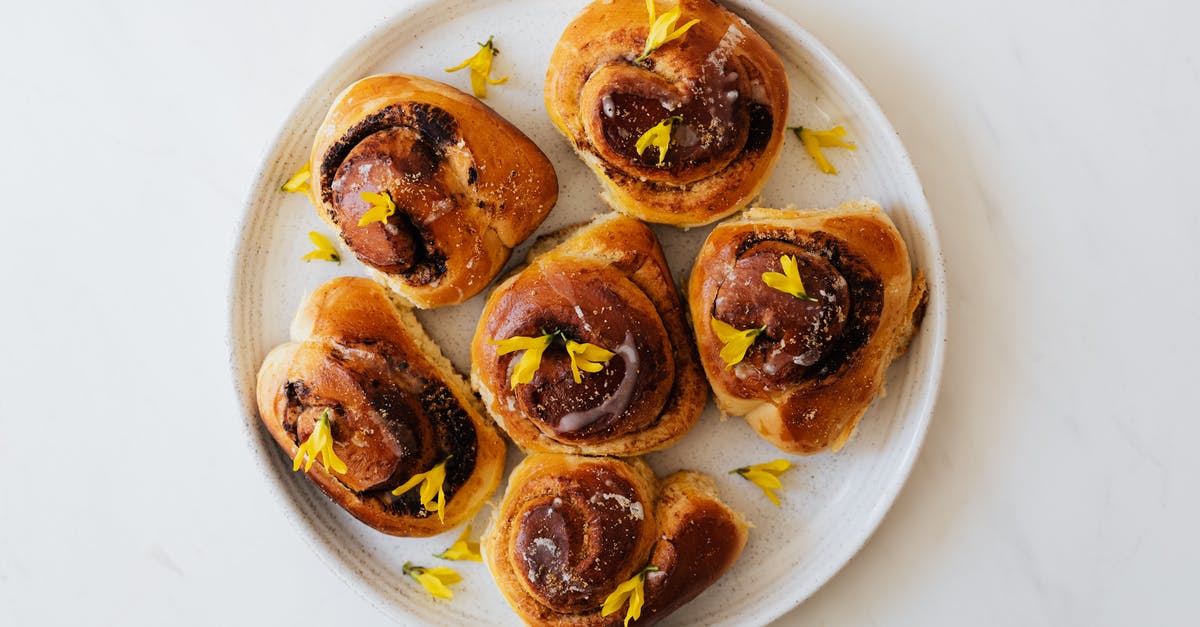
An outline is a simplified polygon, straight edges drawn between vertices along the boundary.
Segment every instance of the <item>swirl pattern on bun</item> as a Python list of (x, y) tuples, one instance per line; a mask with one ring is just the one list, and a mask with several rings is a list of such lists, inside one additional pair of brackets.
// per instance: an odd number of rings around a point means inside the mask
[[(650, 28), (646, 3), (642, 0), (601, 0), (588, 5), (565, 30), (552, 55), (545, 85), (545, 102), (551, 119), (605, 186), (604, 198), (617, 210), (648, 221), (686, 226), (707, 224), (742, 208), (760, 191), (780, 154), (788, 107), (788, 80), (775, 50), (743, 20), (709, 0), (678, 0), (682, 21), (699, 20), (680, 37), (667, 42), (641, 60)], [(670, 119), (669, 140), (666, 150), (638, 146), (646, 131)]]
[[(322, 421), (329, 427), (332, 451), (345, 467), (328, 471), (320, 461), (306, 469), (306, 476), (335, 502), (364, 523), (384, 533), (402, 536), (427, 536), (441, 533), (473, 517), (500, 482), (507, 448), (463, 380), (425, 334), (409, 308), (393, 303), (384, 287), (366, 278), (343, 277), (327, 282), (308, 296), (292, 322), (292, 341), (270, 351), (258, 373), (257, 396), (262, 422), (289, 458), (294, 458)], [(395, 495), (391, 492), (419, 473), (427, 472), (444, 463), (444, 510), (441, 515), (421, 503), (418, 489)]]
[[(706, 390), (679, 296), (656, 238), (644, 224), (617, 214), (609, 214), (557, 237), (562, 242), (543, 254), (556, 238), (543, 242), (532, 251), (529, 265), (499, 285), (490, 295), (472, 342), (472, 382), (491, 414), (521, 448), (530, 451), (629, 456), (665, 448), (684, 435), (697, 420), (706, 400)], [(530, 358), (527, 351), (505, 352), (504, 341), (545, 339), (546, 346), (528, 381), (518, 383), (514, 371)], [(609, 356), (592, 371), (576, 372), (580, 360), (569, 349), (586, 344)]]
[[(841, 447), (873, 399), (882, 391), (884, 373), (891, 362), (904, 352), (925, 308), (926, 286), (921, 273), (913, 275), (905, 243), (889, 218), (873, 202), (861, 201), (826, 210), (798, 211), (755, 209), (715, 227), (700, 250), (689, 281), (689, 303), (701, 359), (720, 408), (729, 415), (743, 416), (761, 436), (787, 452), (808, 454)], [(740, 351), (728, 347), (743, 340)]]
[[(312, 194), (322, 216), (372, 275), (416, 306), (425, 308), (458, 303), (478, 294), (501, 271), (513, 248), (534, 232), (557, 200), (557, 177), (547, 157), (523, 133), (477, 99), (445, 84), (419, 77), (393, 74), (368, 77), (354, 83), (338, 96), (317, 133), (312, 152), (313, 183)], [(364, 219), (375, 205), (362, 194), (387, 195), (395, 210), (383, 220)]]
[(638, 459), (626, 460), (537, 453), (525, 459), (512, 473), (504, 498), (481, 542), (485, 562), (505, 597), (520, 617), (530, 624), (590, 626), (622, 624), (624, 612), (602, 616), (600, 608), (621, 583), (644, 572), (645, 604), (636, 625), (651, 625), (689, 601), (717, 580), (738, 559), (747, 539), (747, 525), (741, 516), (720, 501), (710, 477), (686, 470), (670, 475), (660, 484), (646, 464)]

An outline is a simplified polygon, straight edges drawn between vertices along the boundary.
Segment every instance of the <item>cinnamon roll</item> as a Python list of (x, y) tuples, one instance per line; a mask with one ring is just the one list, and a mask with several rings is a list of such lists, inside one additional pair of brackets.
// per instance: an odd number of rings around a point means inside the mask
[(312, 152), (312, 194), (319, 212), (373, 276), (417, 307), (428, 308), (461, 302), (480, 292), (500, 272), (514, 247), (533, 233), (557, 200), (557, 178), (551, 163), (529, 138), (480, 101), (445, 84), (414, 76), (393, 74), (373, 76), (356, 82), (338, 96), (317, 133)]
[[(565, 30), (551, 57), (544, 94), (549, 117), (603, 183), (605, 200), (618, 211), (652, 222), (689, 226), (711, 223), (745, 206), (761, 190), (780, 153), (788, 107), (788, 80), (780, 60), (770, 45), (740, 18), (709, 0), (598, 0), (588, 5)], [(680, 28), (669, 30), (676, 20)]]
[(739, 557), (747, 538), (747, 525), (742, 516), (721, 502), (710, 477), (691, 471), (676, 472), (660, 484), (644, 461), (537, 453), (526, 459), (512, 472), (503, 501), (480, 542), (484, 559), (500, 589), (516, 613), (530, 625), (620, 626), (628, 610), (622, 604), (609, 602), (611, 614), (603, 616), (602, 609), (622, 583), (638, 578), (644, 600), (636, 626), (653, 624), (698, 595), (723, 575)]
[(690, 277), (688, 298), (701, 359), (720, 409), (727, 414), (742, 416), (763, 437), (788, 453), (810, 454), (842, 446), (874, 398), (882, 392), (884, 374), (890, 363), (904, 351), (925, 310), (926, 284), (919, 271), (914, 278), (905, 243), (887, 215), (874, 202), (857, 201), (826, 210), (796, 211), (753, 209), (714, 228), (702, 247)]
[(554, 240), (535, 246), (528, 266), (499, 285), (489, 297), (472, 342), (472, 382), (490, 413), (520, 448), (530, 451), (630, 456), (667, 447), (685, 434), (697, 420), (706, 400), (706, 390), (680, 300), (656, 237), (644, 224), (616, 213), (598, 217), (591, 223), (556, 238), (564, 240), (545, 254), (536, 255)]
[(291, 325), (292, 342), (278, 346), (267, 355), (258, 375), (257, 398), (262, 421), (285, 453), (332, 500), (367, 525), (390, 535), (423, 536), (438, 534), (473, 517), (498, 486), (503, 472), (506, 447), (465, 383), (425, 333), (409, 308), (392, 301), (384, 288), (370, 279), (343, 277), (324, 284), (306, 298)]

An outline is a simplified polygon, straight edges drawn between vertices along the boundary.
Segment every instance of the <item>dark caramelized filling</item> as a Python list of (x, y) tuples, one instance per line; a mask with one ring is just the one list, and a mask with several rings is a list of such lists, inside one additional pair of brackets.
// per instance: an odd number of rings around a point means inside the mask
[(334, 452), (347, 466), (347, 473), (332, 475), (350, 490), (379, 498), (394, 512), (421, 517), (429, 515), (420, 504), (418, 492), (414, 490), (395, 498), (389, 492), (418, 472), (423, 472), (452, 454), (443, 488), (448, 499), (466, 482), (474, 466), (476, 453), (476, 434), (469, 416), (445, 387), (407, 370), (407, 364), (389, 361), (381, 354), (351, 347), (331, 350), (325, 357), (316, 375), (308, 380), (288, 382), (284, 428), (295, 435), (297, 443), (305, 441), (311, 433), (315, 422), (326, 409), (330, 410)]
[(560, 481), (553, 494), (537, 498), (524, 505), (511, 555), (527, 590), (543, 604), (559, 612), (580, 612), (596, 607), (629, 573), (633, 550), (638, 546), (638, 537), (650, 503), (641, 503), (634, 487), (626, 480), (601, 466), (587, 466), (588, 473), (581, 470)]
[[(801, 241), (762, 239), (744, 243), (728, 276), (718, 289), (711, 313), (714, 317), (739, 329), (765, 328), (741, 362), (752, 369), (771, 386), (786, 386), (805, 379), (820, 379), (837, 372), (868, 339), (877, 325), (882, 305), (882, 283), (864, 262), (846, 253), (838, 241), (822, 233), (816, 233)], [(761, 279), (764, 272), (783, 272), (780, 262), (781, 255), (791, 255), (796, 259), (799, 273), (810, 301), (770, 287)]]

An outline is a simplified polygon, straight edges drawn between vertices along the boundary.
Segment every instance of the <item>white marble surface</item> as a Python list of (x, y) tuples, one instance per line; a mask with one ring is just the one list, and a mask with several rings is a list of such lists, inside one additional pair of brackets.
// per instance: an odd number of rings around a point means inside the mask
[[(950, 279), (950, 342), (942, 394), (925, 449), (905, 490), (875, 536), (842, 573), (779, 625), (1186, 625), (1200, 613), (1199, 413), (1194, 399), (1200, 350), (1200, 204), (1188, 183), (1197, 178), (1200, 131), (1200, 4), (1179, 1), (1091, 2), (1017, 0), (1009, 3), (776, 0), (775, 4), (815, 33), (858, 74), (888, 113), (913, 156), (940, 227)], [(329, 60), (395, 9), (396, 0), (339, 3), (293, 2), (269, 6), (219, 0), (188, 5), (162, 2), (34, 3), (7, 6), (0, 27), (0, 113), (6, 122), (0, 160), (4, 231), (0, 425), (0, 625), (378, 624), (383, 618), (331, 574), (280, 516), (264, 482), (245, 477), (253, 463), (240, 435), (226, 365), (226, 269), (236, 217), (259, 158), (281, 119)]]

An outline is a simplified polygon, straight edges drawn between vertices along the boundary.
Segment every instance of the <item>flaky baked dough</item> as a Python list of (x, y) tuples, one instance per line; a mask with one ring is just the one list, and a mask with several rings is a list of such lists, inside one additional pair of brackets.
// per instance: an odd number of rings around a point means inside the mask
[[(700, 250), (689, 280), (688, 301), (701, 359), (720, 410), (729, 415), (742, 416), (763, 437), (787, 453), (810, 454), (842, 447), (875, 397), (883, 392), (884, 374), (890, 363), (904, 352), (925, 308), (927, 284), (919, 271), (914, 278), (905, 243), (889, 217), (872, 201), (860, 200), (823, 210), (780, 210), (756, 208), (715, 227)], [(723, 346), (709, 323), (719, 280), (726, 276), (741, 243), (757, 237), (783, 240), (804, 238), (820, 232), (836, 238), (876, 273), (883, 283), (883, 303), (877, 327), (866, 342), (838, 372), (822, 380), (808, 380), (775, 395), (742, 386), (718, 354)]]
[(413, 75), (387, 74), (363, 78), (338, 95), (316, 135), (312, 151), (313, 195), (319, 214), (345, 241), (345, 225), (339, 225), (333, 203), (332, 180), (349, 150), (372, 133), (391, 128), (409, 128), (439, 156), (438, 165), (450, 171), (437, 174), (450, 196), (428, 202), (453, 202), (452, 208), (397, 206), (397, 214), (414, 213), (408, 218), (444, 259), (444, 271), (431, 281), (368, 267), (370, 274), (417, 307), (426, 308), (459, 303), (479, 293), (501, 271), (513, 249), (535, 231), (557, 200), (557, 178), (551, 162), (529, 138), (481, 101), (446, 84)]
[[(646, 464), (639, 460), (537, 453), (525, 459), (511, 474), (503, 501), (494, 514), (480, 542), (485, 563), (511, 607), (527, 624), (589, 627), (622, 625), (626, 608), (604, 618), (599, 612), (605, 599), (617, 585), (651, 565), (659, 569), (646, 574), (645, 603), (636, 625), (652, 625), (703, 592), (735, 563), (747, 541), (748, 525), (741, 515), (720, 501), (711, 477), (692, 471), (675, 472), (660, 483)], [(521, 558), (520, 532), (537, 533), (527, 513), (549, 507), (570, 511), (568, 519), (579, 525), (569, 537), (580, 539), (569, 547), (554, 545), (551, 550), (570, 552), (566, 569), (537, 572)], [(601, 508), (624, 508), (629, 518), (623, 522), (636, 528), (635, 537), (615, 537), (614, 525), (600, 523)], [(552, 580), (566, 596), (556, 610), (530, 592), (548, 592)], [(577, 565), (598, 563), (607, 571), (605, 581), (591, 581)], [(610, 485), (614, 477), (622, 478), (627, 487)], [(534, 546), (546, 540), (533, 539)], [(615, 544), (623, 548), (616, 554)]]
[[(762, 189), (780, 154), (788, 110), (789, 89), (787, 75), (774, 49), (743, 20), (710, 0), (678, 0), (683, 13), (676, 27), (696, 18), (701, 20), (681, 37), (658, 48), (640, 67), (634, 60), (641, 54), (650, 27), (645, 0), (598, 0), (586, 6), (564, 32), (551, 57), (543, 91), (549, 117), (604, 185), (603, 197), (614, 209), (650, 222), (687, 226), (706, 225), (746, 206)], [(594, 85), (594, 81), (628, 84), (621, 92), (649, 91), (686, 97), (694, 91), (693, 77), (702, 63), (710, 63), (717, 54), (728, 54), (741, 71), (735, 82), (742, 99), (761, 107), (771, 118), (762, 132), (770, 136), (755, 138), (724, 167), (699, 179), (680, 178), (667, 170), (637, 171), (605, 159), (606, 150), (589, 139), (586, 118), (603, 103), (586, 100), (588, 94), (607, 87)], [(658, 14), (671, 9), (676, 2), (658, 2)]]
[[(331, 499), (361, 521), (384, 533), (400, 536), (428, 536), (442, 533), (472, 518), (500, 484), (507, 448), (468, 386), (422, 328), (410, 309), (392, 299), (382, 286), (364, 277), (343, 277), (329, 281), (310, 294), (301, 305), (291, 325), (291, 341), (274, 348), (265, 359), (258, 375), (257, 396), (261, 419), (290, 461), (297, 453), (297, 444), (282, 424), (282, 412), (287, 411), (287, 383), (321, 380), (325, 373), (304, 369), (301, 365), (314, 362), (304, 357), (318, 355), (351, 344), (356, 347), (341, 353), (351, 355), (372, 345), (387, 347), (386, 359), (405, 362), (409, 371), (445, 386), (474, 427), (476, 447), (475, 463), (466, 482), (447, 500), (444, 524), (434, 514), (423, 517), (398, 515), (383, 508), (380, 502), (349, 489), (318, 462), (305, 474)], [(430, 470), (417, 468), (406, 474)]]
[[(571, 227), (541, 240), (531, 249), (527, 266), (497, 286), (489, 296), (472, 341), (472, 386), (481, 396), (490, 414), (517, 445), (527, 451), (631, 456), (668, 447), (684, 435), (697, 421), (707, 399), (707, 392), (679, 293), (675, 286), (659, 243), (651, 230), (639, 221), (614, 213), (599, 216), (584, 226)], [(648, 428), (609, 439), (595, 439), (584, 442), (566, 443), (547, 436), (522, 412), (505, 401), (510, 392), (508, 372), (491, 342), (491, 329), (508, 314), (497, 307), (505, 293), (518, 288), (523, 274), (546, 271), (571, 272), (574, 268), (603, 266), (621, 276), (620, 280), (631, 282), (644, 296), (653, 310), (647, 314), (660, 320), (670, 350), (675, 376), (662, 411)], [(564, 313), (571, 321), (591, 314), (576, 307), (574, 311)], [(530, 294), (526, 297), (537, 303), (538, 294)], [(626, 301), (623, 306), (634, 307), (636, 302)]]

